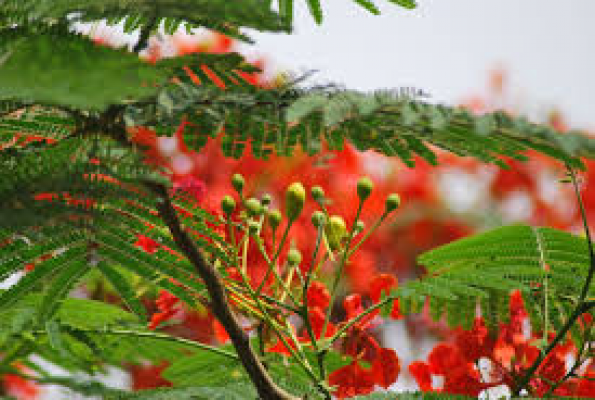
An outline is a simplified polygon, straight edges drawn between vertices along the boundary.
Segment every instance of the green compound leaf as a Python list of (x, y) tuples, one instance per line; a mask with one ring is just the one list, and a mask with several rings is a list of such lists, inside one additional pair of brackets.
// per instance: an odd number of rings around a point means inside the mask
[(18, 23), (23, 21), (49, 23), (58, 19), (83, 22), (105, 20), (108, 25), (122, 24), (127, 34), (139, 28), (156, 31), (161, 23), (169, 34), (185, 23), (187, 29), (201, 27), (215, 30), (230, 36), (245, 39), (249, 39), (239, 31), (242, 26), (262, 31), (285, 31), (287, 27), (276, 12), (272, 11), (266, 0), (76, 0), (8, 0), (0, 3), (0, 18), (6, 13), (9, 22)]
[[(424, 295), (432, 296), (436, 317), (441, 317), (440, 304), (446, 306), (452, 322), (472, 321), (475, 314), (475, 304), (481, 302), (482, 312), (491, 328), (508, 317), (509, 292), (516, 289), (521, 290), (535, 330), (541, 330), (546, 322), (549, 328), (558, 328), (564, 323), (563, 318), (552, 317), (560, 309), (564, 309), (576, 302), (589, 268), (589, 253), (585, 239), (556, 229), (521, 225), (514, 225), (499, 228), (480, 234), (458, 240), (422, 254), (418, 259), (419, 263), (427, 267), (429, 276), (421, 280), (411, 281), (395, 291), (403, 290), (405, 297)], [(590, 295), (595, 293), (592, 287)]]
[[(156, 94), (159, 85), (167, 76), (164, 72), (140, 60), (137, 55), (126, 51), (96, 45), (88, 39), (75, 34), (56, 34), (46, 33), (23, 35), (5, 51), (0, 53), (0, 98), (40, 103), (78, 109), (91, 109), (101, 111), (113, 104), (121, 104)], [(5, 33), (0, 33), (0, 41), (4, 39)]]

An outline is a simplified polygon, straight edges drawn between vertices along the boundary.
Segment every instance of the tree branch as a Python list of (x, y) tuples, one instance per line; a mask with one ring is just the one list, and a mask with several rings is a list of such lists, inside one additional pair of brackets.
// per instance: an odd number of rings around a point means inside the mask
[(153, 192), (160, 196), (157, 208), (161, 217), (168, 227), (176, 243), (196, 269), (206, 286), (212, 302), (211, 306), (213, 313), (226, 330), (244, 367), (257, 390), (261, 399), (268, 400), (297, 400), (297, 398), (286, 392), (275, 384), (250, 346), (249, 338), (240, 325), (236, 317), (230, 309), (224, 287), (214, 267), (207, 262), (187, 233), (183, 230), (176, 212), (169, 198), (167, 190), (164, 186), (156, 184), (147, 184)]

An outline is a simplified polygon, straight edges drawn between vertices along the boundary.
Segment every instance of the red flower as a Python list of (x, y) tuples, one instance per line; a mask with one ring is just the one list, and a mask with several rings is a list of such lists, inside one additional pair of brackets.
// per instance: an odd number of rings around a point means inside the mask
[(217, 319), (213, 318), (212, 323), (212, 324), (214, 335), (219, 343), (223, 344), (227, 343), (230, 339), (230, 338), (227, 332), (223, 326)]
[(392, 349), (384, 348), (380, 348), (377, 353), (372, 365), (372, 370), (375, 382), (380, 386), (387, 388), (396, 381), (400, 372), (400, 364), (396, 352)]
[(372, 372), (363, 368), (357, 361), (353, 361), (352, 363), (340, 368), (329, 375), (329, 384), (337, 387), (334, 393), (339, 399), (368, 394), (372, 392), (374, 388), (375, 382)]
[[(325, 314), (321, 308), (317, 307), (312, 307), (314, 308), (309, 309), (308, 316), (312, 329), (316, 339), (320, 339), (323, 333), (325, 318)], [(332, 337), (336, 332), (336, 328), (330, 321), (327, 325), (326, 330), (324, 337), (327, 338)], [(310, 341), (307, 338), (306, 341)]]
[(173, 179), (173, 187), (174, 193), (181, 191), (187, 193), (199, 203), (204, 197), (206, 192), (206, 185), (202, 180), (198, 179), (191, 175), (184, 175), (182, 176), (175, 176)]
[(556, 382), (562, 379), (566, 372), (566, 367), (565, 362), (561, 355), (551, 352), (542, 363), (539, 368), (537, 372), (539, 376), (544, 378), (550, 382)]
[(350, 320), (356, 317), (360, 314), (364, 312), (362, 305), (361, 296), (358, 294), (353, 294), (346, 296), (343, 302), (344, 310), (345, 308), (346, 316), (347, 320)]
[(419, 387), (422, 392), (432, 391), (432, 379), (429, 365), (424, 362), (418, 361), (410, 364), (408, 368), (409, 372), (415, 379)]
[(458, 394), (465, 394), (477, 397), (481, 391), (487, 387), (493, 386), (493, 384), (485, 384), (481, 382), (478, 371), (474, 370), (467, 365), (463, 364), (448, 371), (448, 372), (445, 376), (443, 391), (447, 393)]
[(146, 252), (150, 254), (155, 253), (159, 247), (159, 243), (149, 237), (142, 235), (138, 235), (137, 240), (134, 245), (142, 249)]
[(465, 360), (461, 356), (460, 352), (454, 346), (447, 344), (439, 344), (433, 349), (428, 358), (428, 360), (430, 367), (430, 371), (434, 374), (440, 374), (445, 375), (462, 365), (466, 364)]
[(457, 347), (465, 359), (469, 362), (475, 362), (481, 357), (490, 355), (492, 353), (494, 342), (489, 336), (489, 332), (482, 318), (476, 318), (474, 324), (472, 331), (462, 331), (457, 334), (455, 339)]
[[(370, 283), (369, 293), (370, 297), (374, 303), (380, 302), (383, 292), (387, 295), (389, 295), (392, 288), (397, 286), (398, 281), (396, 277), (392, 275), (386, 274), (377, 274)], [(397, 298), (393, 303), (393, 308), (392, 308), (390, 316), (395, 319), (399, 319), (402, 318), (402, 314), (400, 312), (400, 306)]]
[[(288, 357), (292, 355), (290, 351), (280, 339), (279, 339), (275, 345), (268, 348), (265, 350), (268, 352), (276, 353), (281, 354)], [(286, 340), (290, 347), (294, 350), (298, 347), (297, 346), (292, 339), (287, 338)]]
[[(34, 383), (25, 379), (21, 376), (9, 374), (2, 375), (2, 383), (7, 395), (15, 397), (20, 400), (34, 400), (38, 397), (40, 390), (38, 386)], [(17, 368), (22, 370), (25, 369), (21, 366), (17, 365)]]
[(329, 291), (323, 283), (316, 281), (312, 282), (308, 288), (307, 295), (308, 307), (318, 307), (323, 310), (329, 306), (331, 297)]
[(148, 328), (152, 330), (156, 329), (162, 322), (166, 321), (174, 316), (178, 312), (178, 308), (176, 306), (179, 302), (178, 298), (170, 293), (164, 290), (160, 290), (158, 298), (156, 301), (157, 308), (159, 309), (159, 312), (153, 314), (150, 322)]

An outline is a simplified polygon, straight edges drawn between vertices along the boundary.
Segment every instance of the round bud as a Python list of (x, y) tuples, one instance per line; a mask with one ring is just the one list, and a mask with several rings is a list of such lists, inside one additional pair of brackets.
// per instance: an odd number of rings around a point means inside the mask
[(311, 188), (311, 194), (315, 201), (320, 202), (324, 200), (325, 194), (323, 189), (319, 186), (315, 186)]
[(241, 194), (245, 183), (245, 181), (242, 175), (237, 173), (232, 176), (232, 185), (235, 190), (240, 194)]
[(373, 189), (374, 185), (372, 181), (367, 177), (363, 177), (358, 180), (357, 185), (357, 192), (358, 196), (361, 202), (367, 199), (370, 195)]
[(299, 216), (302, 211), (305, 201), (305, 189), (303, 185), (299, 182), (295, 182), (289, 186), (286, 192), (286, 212), (287, 216), (290, 221), (294, 221)]
[(342, 217), (337, 215), (334, 215), (329, 218), (328, 224), (325, 227), (325, 231), (328, 241), (329, 246), (333, 251), (339, 249), (343, 240), (347, 235), (347, 230), (345, 222)]
[(395, 193), (391, 193), (386, 199), (385, 204), (385, 209), (387, 213), (389, 213), (397, 209), (400, 205), (401, 200), (400, 199), (399, 195)]
[(290, 265), (298, 265), (300, 264), (302, 260), (302, 256), (299, 250), (292, 248), (288, 253), (287, 260)]
[(355, 232), (358, 233), (362, 232), (364, 230), (365, 226), (364, 222), (360, 220), (358, 220), (355, 226)]
[(248, 223), (248, 230), (251, 235), (256, 235), (259, 229), (259, 223), (253, 220), (250, 220)]
[(267, 206), (271, 203), (272, 199), (270, 194), (267, 193), (263, 195), (261, 199), (261, 202), (263, 206)]
[(227, 195), (226, 194), (221, 201), (221, 208), (225, 215), (228, 216), (232, 214), (235, 209), (236, 205), (235, 201), (234, 200), (231, 196)]
[(324, 213), (320, 211), (316, 211), (312, 214), (311, 218), (312, 224), (317, 228), (325, 224), (326, 220), (326, 217)]
[(260, 202), (260, 201), (255, 198), (251, 198), (245, 201), (245, 207), (249, 216), (256, 216), (262, 213), (262, 206)]
[(268, 215), (268, 220), (273, 230), (276, 230), (280, 224), (282, 219), (282, 215), (279, 210), (272, 210)]

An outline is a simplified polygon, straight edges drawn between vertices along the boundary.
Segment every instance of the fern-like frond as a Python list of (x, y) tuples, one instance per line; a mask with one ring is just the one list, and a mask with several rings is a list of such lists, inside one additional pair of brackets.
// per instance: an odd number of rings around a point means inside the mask
[(102, 110), (109, 105), (153, 95), (156, 91), (155, 85), (163, 82), (166, 76), (159, 70), (142, 61), (134, 54), (121, 50), (96, 45), (89, 39), (74, 33), (65, 33), (61, 31), (42, 33), (24, 33), (15, 38), (13, 33), (0, 32), (0, 41), (7, 40), (9, 35), (12, 42), (0, 61), (0, 99), (9, 99), (76, 108)]
[(137, 29), (145, 29), (156, 30), (162, 23), (168, 32), (172, 32), (183, 23), (189, 28), (201, 27), (216, 30), (233, 37), (247, 39), (238, 28), (246, 27), (263, 31), (280, 31), (288, 29), (277, 13), (273, 12), (265, 0), (75, 0), (9, 0), (0, 4), (0, 15), (8, 19), (10, 15), (13, 23), (50, 23), (56, 20), (80, 21), (84, 22), (106, 20), (108, 24), (117, 24), (124, 21), (125, 31), (129, 33)]
[[(278, 0), (277, 3), (281, 15), (289, 26), (292, 24), (294, 11), (294, 0)], [(324, 15), (322, 6), (323, 2), (320, 0), (306, 0), (310, 14), (317, 24), (321, 24), (323, 21), (323, 15)], [(352, 0), (352, 2), (361, 7), (370, 13), (378, 16), (381, 12), (372, 0)], [(414, 0), (388, 0), (389, 2), (400, 6), (407, 9), (412, 9), (417, 6), (417, 2)]]
[(221, 136), (222, 149), (227, 156), (240, 157), (249, 146), (256, 157), (265, 157), (274, 152), (280, 155), (291, 155), (298, 146), (310, 155), (319, 152), (325, 142), (331, 149), (340, 149), (346, 142), (351, 143), (359, 150), (376, 150), (388, 156), (396, 156), (409, 166), (413, 166), (418, 156), (433, 164), (437, 162), (435, 147), (452, 152), (460, 156), (468, 156), (506, 167), (503, 156), (526, 160), (525, 151), (533, 149), (574, 166), (583, 166), (578, 157), (595, 158), (595, 140), (577, 132), (559, 133), (548, 127), (531, 123), (520, 117), (513, 117), (501, 112), (477, 116), (464, 109), (432, 104), (419, 100), (417, 92), (383, 91), (370, 94), (343, 90), (324, 90), (302, 91), (288, 86), (266, 90), (234, 86), (227, 87), (226, 91), (185, 83), (163, 89), (166, 94), (153, 106), (145, 108), (146, 112), (135, 108), (137, 115), (151, 115), (145, 122), (159, 130), (172, 132), (179, 124), (183, 115), (196, 129), (189, 128), (184, 131), (189, 145), (198, 150), (205, 145), (209, 137)]
[[(205, 294), (203, 283), (197, 278), (194, 267), (177, 250), (177, 246), (156, 210), (156, 197), (137, 182), (155, 182), (166, 183), (166, 178), (142, 162), (142, 155), (133, 150), (120, 148), (109, 139), (96, 137), (86, 138), (73, 137), (38, 146), (14, 147), (0, 152), (0, 162), (2, 166), (0, 189), (0, 278), (4, 279), (28, 265), (32, 270), (8, 291), (0, 296), (0, 304), (16, 302), (32, 291), (44, 291), (47, 299), (38, 317), (41, 321), (50, 319), (75, 283), (89, 271), (97, 267), (121, 296), (124, 303), (142, 319), (146, 318), (136, 290), (121, 277), (116, 268), (123, 268), (142, 278), (145, 283), (165, 289), (192, 306)], [(209, 258), (219, 260), (223, 267), (232, 263), (225, 240), (217, 234), (212, 226), (218, 222), (209, 214), (180, 194), (174, 196), (180, 210), (181, 218), (190, 235)], [(137, 247), (138, 236), (148, 236), (158, 243), (158, 251), (151, 255)]]
[[(559, 328), (564, 322), (564, 318), (559, 318), (560, 310), (568, 310), (577, 300), (589, 268), (589, 256), (587, 244), (583, 238), (550, 228), (515, 225), (500, 228), (456, 241), (423, 254), (417, 261), (428, 268), (428, 276), (420, 280), (407, 283), (400, 292), (406, 297), (427, 295), (432, 297), (431, 303), (436, 301), (434, 315), (439, 318), (443, 309), (438, 304), (445, 304), (448, 313), (456, 313), (452, 321), (472, 321), (475, 314), (475, 306), (479, 301), (484, 315), (491, 326), (508, 317), (509, 293), (518, 288), (522, 293), (536, 329), (541, 330), (545, 321), (549, 328)], [(595, 289), (589, 295), (595, 295)]]

